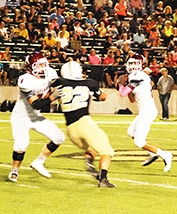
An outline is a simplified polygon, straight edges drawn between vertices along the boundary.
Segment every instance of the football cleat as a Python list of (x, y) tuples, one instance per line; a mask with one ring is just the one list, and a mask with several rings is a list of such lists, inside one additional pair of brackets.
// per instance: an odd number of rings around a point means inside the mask
[(16, 172), (11, 171), (8, 176), (8, 181), (15, 182), (17, 182), (18, 178), (18, 173)]
[(102, 179), (100, 182), (99, 180), (98, 187), (103, 188), (113, 188), (117, 186), (113, 184), (108, 181), (107, 178)]
[(89, 157), (85, 158), (86, 164), (86, 171), (90, 173), (91, 177), (92, 176), (97, 180), (99, 180), (99, 173), (95, 168), (95, 167), (93, 163), (93, 158), (87, 158)]
[(165, 158), (163, 160), (165, 164), (164, 170), (162, 171), (166, 172), (170, 171), (172, 163), (172, 160), (173, 156), (171, 152), (166, 152)]
[(142, 161), (142, 166), (147, 166), (154, 162), (154, 161), (158, 159), (158, 156), (154, 155), (152, 155), (150, 154), (148, 158), (143, 162)]
[(36, 160), (34, 160), (30, 165), (30, 167), (36, 171), (41, 175), (47, 178), (50, 178), (51, 176), (51, 174), (46, 170), (44, 166), (40, 161)]

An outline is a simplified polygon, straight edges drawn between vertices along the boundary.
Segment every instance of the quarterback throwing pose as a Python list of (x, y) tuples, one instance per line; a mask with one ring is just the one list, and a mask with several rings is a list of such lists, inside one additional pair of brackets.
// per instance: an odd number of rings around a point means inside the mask
[(12, 156), (13, 160), (12, 165), (12, 169), (7, 179), (13, 182), (17, 182), (18, 176), (18, 171), (21, 164), (24, 158), (25, 153), (27, 148), (29, 144), (29, 130), (32, 129), (42, 134), (47, 137), (50, 141), (43, 149), (41, 153), (38, 158), (33, 161), (30, 166), (42, 175), (48, 178), (52, 176), (48, 172), (43, 165), (47, 157), (58, 148), (58, 146), (66, 139), (63, 133), (54, 123), (42, 116), (40, 109), (48, 105), (59, 96), (60, 90), (57, 88), (51, 93), (49, 89), (50, 81), (53, 79), (58, 77), (56, 73), (53, 69), (49, 67), (47, 59), (40, 54), (35, 52), (30, 55), (26, 57), (25, 65), (28, 72), (20, 76), (18, 80), (19, 92), (19, 96), (11, 115), (11, 122), (14, 141), (13, 153)]
[[(131, 102), (136, 102), (138, 106), (139, 112), (128, 129), (128, 135), (132, 137), (134, 140), (135, 145), (149, 152), (149, 158), (142, 163), (143, 166), (146, 166), (150, 164), (154, 161), (159, 157), (161, 157), (165, 163), (164, 172), (168, 172), (171, 168), (172, 158), (172, 152), (164, 151), (158, 148), (146, 141), (146, 137), (149, 132), (151, 124), (157, 115), (157, 111), (151, 91), (152, 89), (150, 77), (143, 71), (143, 56), (138, 54), (134, 54), (132, 58), (127, 61), (127, 70), (129, 74), (127, 78), (121, 77), (119, 79), (119, 90), (120, 96), (124, 96), (128, 95)], [(128, 81), (128, 85), (124, 84)]]
[(112, 188), (116, 186), (110, 183), (107, 179), (107, 173), (111, 162), (111, 158), (114, 154), (114, 149), (109, 145), (109, 140), (105, 132), (101, 129), (98, 126), (91, 118), (88, 111), (90, 99), (90, 95), (92, 95), (98, 100), (105, 101), (106, 97), (105, 93), (100, 90), (97, 82), (91, 79), (87, 79), (83, 78), (82, 69), (79, 63), (75, 61), (71, 61), (64, 64), (61, 69), (61, 74), (62, 78), (57, 79), (53, 85), (54, 87), (58, 86), (62, 86), (62, 92), (59, 98), (60, 103), (62, 111), (65, 115), (67, 128), (67, 133), (71, 141), (80, 148), (88, 152), (90, 148), (90, 150), (99, 153), (100, 157), (99, 166), (100, 170), (98, 187), (105, 187)]

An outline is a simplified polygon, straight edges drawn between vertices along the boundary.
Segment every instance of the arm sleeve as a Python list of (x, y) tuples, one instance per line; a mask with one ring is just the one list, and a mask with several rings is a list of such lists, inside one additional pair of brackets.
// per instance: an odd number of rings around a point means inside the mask
[(123, 97), (127, 95), (131, 92), (132, 92), (133, 88), (129, 86), (125, 86), (121, 84), (119, 86), (119, 92), (121, 97)]
[(31, 106), (35, 109), (37, 109), (37, 110), (41, 109), (46, 106), (50, 104), (51, 102), (50, 98), (45, 98), (47, 99), (42, 99), (36, 100), (33, 102)]

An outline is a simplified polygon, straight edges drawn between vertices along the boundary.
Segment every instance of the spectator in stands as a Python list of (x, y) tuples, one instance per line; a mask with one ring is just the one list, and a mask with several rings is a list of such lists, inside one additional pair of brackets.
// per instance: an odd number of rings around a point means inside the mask
[(96, 18), (93, 17), (93, 13), (92, 12), (88, 12), (87, 18), (85, 20), (85, 25), (86, 27), (88, 23), (89, 23), (94, 26), (95, 24), (96, 26), (97, 22)]
[(76, 55), (79, 51), (81, 47), (81, 36), (76, 33), (75, 33), (72, 38), (70, 42), (70, 46), (71, 50), (75, 51), (74, 52), (74, 55)]
[(159, 93), (159, 97), (162, 107), (162, 116), (161, 120), (163, 120), (165, 121), (169, 119), (169, 111), (168, 104), (171, 94), (171, 93), (174, 88), (174, 79), (168, 74), (168, 70), (166, 68), (162, 68), (160, 71), (162, 75), (159, 79), (157, 84), (157, 88)]
[(77, 54), (75, 58), (76, 58), (76, 61), (80, 62), (82, 64), (88, 64), (89, 63), (89, 59), (87, 51), (87, 48), (83, 46), (82, 45), (81, 49)]
[(65, 19), (63, 15), (62, 16), (62, 12), (61, 8), (57, 8), (57, 12), (56, 13), (52, 13), (48, 18), (48, 22), (52, 22), (53, 18), (57, 17), (58, 18), (58, 22), (60, 28), (64, 22), (65, 24)]
[(58, 55), (58, 54), (56, 50), (54, 49), (52, 49), (51, 52), (50, 56), (47, 58), (49, 63), (60, 63), (60, 59), (58, 59), (62, 56)]
[(115, 88), (117, 84), (118, 72), (118, 68), (117, 66), (119, 65), (119, 61), (117, 60), (115, 60), (112, 65), (109, 66), (104, 69), (104, 71), (106, 79), (106, 84), (108, 88)]
[(102, 67), (98, 66), (98, 65), (102, 64), (102, 61), (99, 55), (97, 55), (95, 50), (93, 47), (90, 51), (90, 54), (88, 55), (89, 59), (89, 64), (92, 65), (91, 68), (91, 72), (88, 74), (90, 78), (94, 79), (95, 80), (99, 83), (101, 83), (101, 77), (102, 71)]
[(45, 37), (50, 33), (52, 36), (52, 38), (56, 38), (57, 36), (56, 32), (53, 28), (53, 25), (50, 21), (45, 29), (44, 33), (44, 37)]
[(52, 37), (51, 33), (47, 33), (49, 34), (45, 37), (44, 36), (44, 40), (46, 43), (47, 48), (46, 46), (46, 48), (50, 50), (54, 48), (56, 44), (56, 40), (57, 42), (56, 38)]
[(9, 15), (9, 11), (8, 7), (5, 7), (4, 9), (4, 13), (2, 14), (1, 19), (4, 23), (13, 23), (13, 18)]
[(161, 33), (161, 32), (164, 27), (164, 20), (162, 16), (158, 16), (157, 19), (157, 24), (159, 32)]
[(14, 62), (11, 62), (9, 65), (8, 80), (9, 78), (9, 85), (14, 86), (18, 85), (17, 84), (17, 80), (20, 74), (21, 70), (21, 64), (19, 62), (19, 57), (16, 57)]
[(107, 30), (103, 21), (102, 21), (95, 26), (95, 30), (96, 30), (98, 35), (100, 36), (98, 37), (105, 37), (107, 33)]
[(53, 1), (51, 0), (46, 0), (44, 4), (43, 5), (43, 11), (47, 13), (48, 14), (54, 13), (56, 10), (57, 9)]
[(7, 85), (7, 77), (8, 73), (4, 70), (4, 65), (1, 61), (2, 61), (2, 55), (0, 54), (0, 84), (3, 85)]
[(157, 83), (160, 76), (161, 76), (160, 69), (162, 65), (159, 63), (158, 63), (156, 58), (154, 57), (150, 63), (149, 67), (152, 71), (150, 75), (152, 76), (154, 83), (154, 88), (158, 87), (157, 86)]
[(155, 25), (150, 29), (149, 40), (151, 41), (152, 47), (156, 47), (156, 44), (157, 38), (161, 37), (161, 35), (159, 31), (158, 32), (158, 27), (159, 26)]
[(117, 37), (119, 33), (115, 22), (111, 22), (109, 26), (107, 26), (107, 34), (111, 35), (113, 37), (111, 38), (116, 38)]
[(24, 11), (24, 12), (28, 10), (30, 10), (31, 6), (30, 7), (30, 2), (26, 0), (21, 0), (20, 3), (20, 10)]
[(59, 28), (58, 19), (59, 18), (55, 17), (52, 19), (51, 25), (52, 23), (52, 28), (56, 33), (57, 34), (58, 34), (60, 26)]
[(89, 23), (86, 24), (86, 29), (84, 30), (83, 35), (87, 37), (95, 37), (93, 36), (97, 35), (96, 31), (93, 25)]
[(138, 20), (138, 14), (136, 13), (134, 13), (132, 18), (130, 19), (129, 23), (130, 27), (129, 25), (129, 31), (133, 34), (137, 33), (138, 28), (140, 24), (140, 22)]
[(131, 44), (131, 40), (132, 39), (128, 38), (128, 34), (126, 33), (122, 33), (124, 34), (120, 34), (120, 38), (119, 36), (116, 42), (114, 42), (114, 43), (118, 49), (122, 48), (124, 43), (126, 42), (130, 44), (129, 45)]
[(61, 46), (61, 42), (59, 41), (57, 41), (55, 46), (55, 50), (57, 51), (58, 55), (62, 54), (60, 53), (64, 51), (64, 50)]
[(173, 26), (176, 27), (177, 27), (177, 9), (176, 7), (175, 11), (172, 16), (173, 16), (172, 20), (173, 22)]
[(115, 61), (117, 61), (119, 65), (124, 65), (125, 63), (125, 58), (123, 54), (121, 49), (116, 49), (116, 52), (115, 50), (114, 55)]
[(130, 50), (131, 50), (130, 43), (129, 41), (125, 41), (124, 43), (123, 41), (123, 44), (121, 48), (122, 53), (123, 53), (124, 58), (125, 58)]
[(163, 17), (164, 15), (164, 5), (163, 1), (159, 1), (157, 4), (157, 6), (154, 12), (154, 13), (156, 17), (161, 16)]
[(174, 50), (171, 51), (172, 55), (172, 60), (174, 60), (177, 65), (177, 46), (174, 46)]
[(79, 35), (83, 35), (84, 34), (84, 30), (81, 26), (81, 23), (77, 21), (74, 23), (74, 33), (77, 33)]
[(24, 24), (23, 22), (19, 24), (19, 28), (17, 29), (16, 29), (18, 33), (18, 39), (22, 39), (29, 40), (29, 34), (27, 29), (26, 28), (25, 22)]
[(109, 71), (110, 69), (111, 71), (113, 70), (109, 68), (111, 67), (112, 69), (112, 66), (115, 60), (114, 57), (114, 52), (112, 50), (108, 50), (107, 55), (104, 57), (103, 62), (104, 65), (108, 65), (105, 67), (107, 68), (105, 73), (108, 86), (110, 88), (114, 87), (114, 78), (112, 78), (112, 76)]
[(67, 38), (65, 36), (64, 38), (64, 33), (65, 32), (61, 31), (56, 39), (56, 41), (60, 41), (61, 45), (61, 49), (62, 47), (65, 51), (68, 47), (69, 45), (69, 42)]
[(142, 0), (130, 0), (130, 2), (131, 10), (132, 14), (137, 13), (140, 15), (141, 18), (145, 13), (145, 9), (143, 5)]
[(74, 9), (77, 11), (81, 11), (83, 14), (86, 10), (86, 7), (83, 2), (83, 0), (77, 0), (76, 5), (75, 4)]
[(58, 34), (59, 38), (60, 37), (60, 33), (63, 32), (63, 37), (67, 39), (69, 42), (70, 38), (70, 35), (68, 31), (67, 30), (67, 25), (65, 24), (64, 23), (61, 27), (61, 29)]
[(110, 25), (111, 21), (109, 16), (107, 12), (104, 12), (102, 17), (101, 17), (100, 21), (103, 21), (105, 23), (105, 27), (108, 27), (106, 26)]
[(14, 27), (15, 26), (10, 26), (9, 29), (10, 33), (9, 31), (8, 37), (11, 42), (11, 40), (14, 41), (17, 37), (18, 35)]
[(93, 4), (91, 7), (91, 11), (94, 16), (95, 19), (96, 17), (97, 22), (100, 22), (100, 20), (103, 15), (103, 10), (104, 12), (103, 7), (99, 7), (97, 4)]
[[(81, 11), (77, 11), (76, 13), (76, 17), (74, 21), (74, 23), (75, 23), (79, 22), (80, 24), (80, 28), (81, 26), (84, 30), (85, 26), (85, 18), (83, 17), (83, 13)], [(70, 18), (71, 18), (71, 17), (70, 16)]]
[(2, 20), (0, 23), (0, 40), (8, 40), (8, 35), (6, 27), (5, 29), (5, 24)]
[(72, 19), (71, 21), (71, 18), (69, 14), (67, 14), (65, 18), (65, 23), (67, 27), (66, 31), (67, 30), (69, 33), (71, 37), (74, 33), (74, 23)]
[(59, 0), (57, 3), (57, 8), (61, 8), (62, 14), (62, 15), (70, 10), (68, 3), (65, 2), (65, 0)]
[(142, 29), (141, 28), (137, 30), (139, 31), (135, 34), (134, 33), (133, 39), (133, 43), (134, 41), (133, 47), (136, 47), (142, 49), (145, 42), (145, 36), (142, 32)]
[(29, 22), (34, 22), (35, 18), (38, 14), (38, 12), (33, 5), (32, 7), (31, 5), (30, 11), (29, 9), (26, 13), (27, 19)]
[(34, 29), (35, 31), (33, 24), (34, 23), (29, 22), (27, 23), (27, 27), (29, 38), (29, 40), (32, 42), (34, 42)]
[(103, 57), (105, 53), (106, 54), (108, 50), (109, 50), (111, 46), (114, 46), (114, 44), (112, 40), (112, 36), (108, 35), (105, 42), (104, 42), (102, 51), (102, 55)]
[(171, 21), (167, 20), (166, 22), (165, 20), (165, 25), (163, 29), (162, 30), (162, 37), (164, 40), (164, 46), (167, 47), (172, 39), (173, 37), (173, 27)]
[(16, 8), (15, 11), (15, 13), (13, 17), (13, 22), (14, 24), (18, 24), (22, 22), (23, 21), (22, 18), (22, 14), (20, 9)]
[(61, 63), (65, 63), (68, 62), (68, 57), (66, 52), (62, 52), (61, 54), (60, 61)]
[(124, 4), (124, 0), (117, 0), (117, 1), (114, 7), (114, 13), (117, 14), (120, 20), (124, 20), (124, 19), (127, 15), (127, 8), (125, 2)]
[(169, 69), (170, 68), (176, 66), (177, 66), (177, 60), (176, 62), (174, 57), (173, 59), (173, 53), (175, 52), (170, 51), (172, 52), (168, 51), (166, 57), (164, 58), (163, 65), (164, 66)]
[(168, 5), (164, 8), (163, 13), (163, 14), (169, 18), (171, 20), (173, 17), (173, 12), (171, 6)]
[(39, 33), (43, 36), (44, 36), (44, 32), (43, 34), (45, 27), (44, 21), (41, 15), (38, 15), (36, 18), (35, 22), (33, 24), (35, 29), (36, 29), (41, 32)]

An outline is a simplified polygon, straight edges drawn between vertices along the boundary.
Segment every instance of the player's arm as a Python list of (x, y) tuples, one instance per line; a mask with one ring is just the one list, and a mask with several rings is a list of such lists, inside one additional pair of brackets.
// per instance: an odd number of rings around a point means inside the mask
[(134, 103), (136, 101), (133, 93), (131, 91), (128, 95), (128, 97), (131, 103)]

